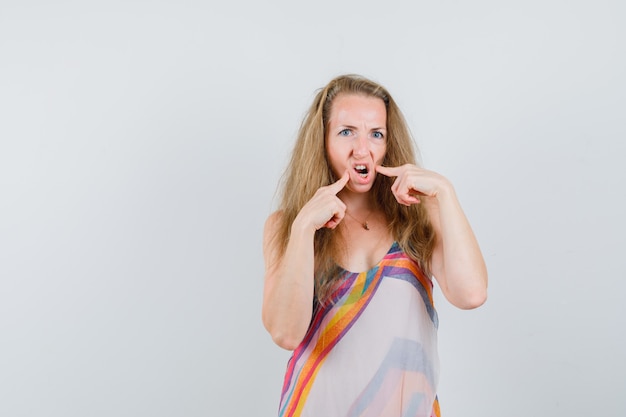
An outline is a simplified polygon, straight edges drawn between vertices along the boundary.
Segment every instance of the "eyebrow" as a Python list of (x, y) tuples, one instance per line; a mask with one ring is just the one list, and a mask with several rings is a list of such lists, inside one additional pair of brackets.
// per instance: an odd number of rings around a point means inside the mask
[[(339, 125), (338, 124), (337, 129), (343, 129), (347, 128), (352, 129), (359, 129), (355, 126), (351, 125)], [(375, 127), (371, 129), (369, 130), (387, 130), (387, 128), (385, 127)]]

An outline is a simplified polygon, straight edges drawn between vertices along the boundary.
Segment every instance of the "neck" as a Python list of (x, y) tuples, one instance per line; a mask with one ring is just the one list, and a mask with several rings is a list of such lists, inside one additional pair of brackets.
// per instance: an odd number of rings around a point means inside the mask
[(338, 195), (351, 213), (364, 213), (371, 212), (375, 207), (372, 195), (369, 193), (364, 194), (360, 193), (342, 192)]
[(346, 206), (346, 221), (349, 223), (358, 223), (359, 227), (369, 232), (375, 222), (376, 213), (374, 201), (370, 193), (362, 194), (351, 193), (347, 192), (339, 196)]

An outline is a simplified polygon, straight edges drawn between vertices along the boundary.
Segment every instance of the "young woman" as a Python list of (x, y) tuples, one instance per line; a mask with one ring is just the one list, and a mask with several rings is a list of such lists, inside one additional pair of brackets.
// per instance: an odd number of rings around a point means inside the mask
[(279, 416), (337, 417), (342, 416), (439, 416), (437, 396), (438, 363), (436, 332), (438, 320), (433, 304), (431, 278), (435, 278), (447, 300), (457, 307), (470, 310), (484, 303), (487, 292), (487, 272), (479, 247), (450, 182), (442, 176), (416, 165), (413, 142), (401, 112), (386, 89), (368, 79), (354, 75), (336, 77), (318, 93), (303, 122), (285, 175), (280, 206), (266, 221), (264, 235), (265, 279), (262, 319), (275, 344), (294, 352), (287, 367), (279, 410)]

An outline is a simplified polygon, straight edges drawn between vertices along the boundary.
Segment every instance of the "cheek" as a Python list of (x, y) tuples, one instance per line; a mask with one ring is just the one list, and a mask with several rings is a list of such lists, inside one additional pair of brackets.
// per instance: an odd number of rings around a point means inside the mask
[(342, 172), (345, 170), (343, 159), (336, 149), (332, 150), (327, 149), (327, 159), (334, 174), (336, 175), (340, 172)]
[(383, 145), (378, 153), (378, 164), (382, 163), (386, 155), (386, 145)]
[(326, 151), (330, 161), (341, 161), (346, 159), (349, 153), (350, 147), (343, 144), (332, 144), (331, 146), (327, 146)]

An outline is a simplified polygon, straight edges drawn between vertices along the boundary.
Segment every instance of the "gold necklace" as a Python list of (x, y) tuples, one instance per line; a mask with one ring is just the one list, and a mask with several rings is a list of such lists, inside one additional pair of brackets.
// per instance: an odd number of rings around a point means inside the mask
[(346, 214), (347, 214), (358, 223), (367, 231), (371, 230), (370, 229), (367, 220), (372, 213), (373, 210), (370, 211), (364, 221), (360, 221), (350, 214), (349, 211), (346, 210)]

